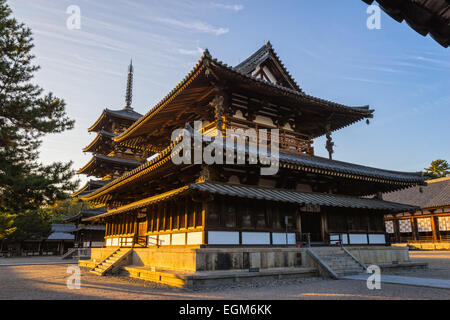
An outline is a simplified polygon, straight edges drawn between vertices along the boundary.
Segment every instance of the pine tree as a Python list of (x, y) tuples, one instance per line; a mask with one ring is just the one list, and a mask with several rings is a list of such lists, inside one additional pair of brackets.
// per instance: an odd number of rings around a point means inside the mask
[[(44, 90), (32, 82), (34, 75), (40, 68), (32, 63), (35, 57), (32, 53), (33, 45), (32, 33), (30, 29), (12, 17), (12, 12), (5, 0), (0, 0), (0, 239), (6, 235), (12, 232), (11, 236), (28, 233), (24, 230), (18, 230), (26, 227), (27, 216), (31, 217), (30, 223), (35, 223), (35, 219), (42, 207), (50, 205), (57, 200), (66, 198), (69, 191), (73, 190), (77, 183), (71, 180), (74, 174), (71, 168), (72, 163), (56, 163), (49, 165), (44, 165), (39, 162), (39, 148), (41, 144), (41, 139), (45, 134), (59, 133), (73, 128), (74, 122), (67, 117), (65, 110), (65, 102), (50, 93), (44, 94)], [(15, 222), (11, 223), (14, 218)]]
[(431, 179), (443, 178), (444, 177), (450, 176), (450, 166), (447, 161), (440, 159), (432, 161), (432, 162), (429, 168), (426, 168), (424, 173), (422, 174), (425, 176)]

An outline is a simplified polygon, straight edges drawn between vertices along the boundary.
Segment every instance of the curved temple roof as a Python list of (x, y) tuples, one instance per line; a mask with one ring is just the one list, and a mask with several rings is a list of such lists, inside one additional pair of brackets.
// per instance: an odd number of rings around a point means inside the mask
[(82, 221), (94, 221), (114, 215), (128, 212), (142, 208), (164, 200), (176, 197), (191, 191), (196, 191), (250, 199), (262, 199), (270, 201), (285, 202), (309, 205), (318, 205), (328, 207), (355, 208), (373, 210), (382, 210), (392, 212), (415, 211), (418, 207), (390, 202), (374, 199), (362, 198), (331, 194), (313, 193), (300, 192), (287, 190), (248, 186), (209, 182), (196, 183), (136, 202), (88, 219)]
[(134, 168), (139, 167), (141, 163), (139, 161), (135, 160), (126, 159), (122, 158), (105, 156), (100, 154), (95, 154), (88, 164), (87, 164), (76, 173), (81, 174), (89, 174), (93, 168), (94, 168), (97, 163), (105, 163), (116, 164), (122, 166), (124, 166), (130, 168)]
[(95, 139), (86, 147), (83, 150), (83, 152), (95, 152), (99, 149), (102, 148), (105, 143), (109, 143), (109, 145), (111, 145), (112, 139), (118, 135), (102, 130), (100, 130), (97, 135)]
[[(280, 167), (288, 167), (295, 166), (295, 169), (318, 174), (337, 176), (345, 178), (384, 183), (389, 183), (394, 185), (393, 189), (398, 189), (418, 185), (424, 185), (425, 178), (419, 173), (413, 173), (393, 171), (381, 169), (328, 159), (324, 158), (280, 151), (279, 154)], [(82, 196), (83, 201), (90, 201), (108, 193), (117, 188), (122, 187), (135, 180), (151, 174), (155, 170), (162, 167), (171, 160), (171, 155), (174, 149), (183, 147), (179, 143), (183, 137), (181, 136), (156, 157), (137, 168), (112, 181), (106, 185), (88, 194)], [(247, 149), (245, 154), (249, 154)]]
[[(264, 94), (270, 94), (274, 97), (282, 99), (287, 99), (291, 104), (299, 106), (304, 105), (310, 105), (317, 109), (325, 110), (330, 113), (341, 116), (340, 120), (331, 123), (331, 130), (334, 131), (366, 118), (372, 118), (374, 110), (370, 110), (369, 106), (351, 107), (304, 94), (300, 89), (296, 90), (257, 78), (243, 71), (243, 66), (239, 67), (233, 68), (216, 59), (212, 58), (208, 50), (205, 50), (203, 55), (195, 66), (187, 76), (165, 97), (146, 114), (134, 123), (116, 138), (114, 140), (121, 143), (137, 138), (146, 133), (145, 127), (150, 124), (153, 118), (170, 104), (175, 104), (177, 100), (181, 100), (184, 91), (190, 88), (190, 87), (196, 79), (212, 77), (216, 78), (218, 73), (234, 83), (240, 83), (254, 85), (259, 91), (264, 90)], [(213, 88), (202, 88), (197, 94), (204, 97), (214, 93)], [(323, 129), (316, 137), (326, 134)]]
[(105, 109), (102, 113), (98, 120), (87, 130), (90, 132), (96, 132), (101, 130), (101, 124), (109, 118), (109, 117), (123, 119), (128, 120), (131, 122), (133, 122), (139, 119), (142, 115), (130, 109), (116, 110)]

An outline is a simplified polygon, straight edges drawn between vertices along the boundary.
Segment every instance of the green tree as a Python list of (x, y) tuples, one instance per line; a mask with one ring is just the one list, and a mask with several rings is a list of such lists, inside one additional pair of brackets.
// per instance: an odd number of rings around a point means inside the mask
[[(22, 223), (28, 215), (33, 219), (37, 217), (42, 217), (41, 208), (50, 205), (59, 199), (67, 198), (69, 192), (76, 188), (77, 182), (71, 181), (74, 174), (70, 163), (56, 163), (49, 165), (44, 165), (39, 162), (39, 149), (42, 137), (47, 134), (60, 133), (74, 127), (74, 122), (67, 117), (65, 110), (65, 102), (57, 98), (51, 93), (44, 94), (44, 90), (32, 82), (35, 73), (39, 70), (39, 66), (33, 64), (34, 55), (31, 53), (34, 46), (31, 30), (11, 16), (12, 12), (5, 0), (0, 0), (0, 238), (14, 231), (10, 237), (21, 234), (27, 234), (25, 230), (19, 230), (29, 225)], [(16, 220), (11, 224), (12, 219)]]
[(47, 210), (51, 216), (52, 223), (63, 223), (64, 218), (77, 215), (81, 211), (90, 207), (88, 203), (80, 201), (77, 199), (73, 199), (69, 198), (64, 200), (58, 201), (52, 206), (48, 207)]
[(450, 166), (447, 161), (440, 159), (432, 161), (430, 167), (425, 169), (425, 172), (423, 172), (423, 175), (431, 179), (435, 179), (450, 176)]
[(13, 227), (15, 215), (3, 214), (0, 213), (0, 240), (1, 240), (6, 237), (13, 233), (17, 228)]

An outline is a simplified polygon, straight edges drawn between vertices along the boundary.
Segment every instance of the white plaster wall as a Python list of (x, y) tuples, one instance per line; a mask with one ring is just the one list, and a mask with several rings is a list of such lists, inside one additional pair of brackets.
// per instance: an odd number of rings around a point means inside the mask
[(184, 233), (180, 233), (178, 234), (172, 234), (172, 245), (185, 245), (186, 243), (186, 234)]
[[(272, 233), (272, 241), (273, 245), (286, 245), (286, 235), (285, 233)], [(288, 243), (287, 244), (292, 244), (290, 245), (296, 244), (295, 234), (291, 233), (288, 233), (287, 238)]]
[(199, 245), (203, 244), (203, 233), (201, 232), (192, 232), (187, 234), (187, 245)]
[(381, 234), (369, 234), (369, 243), (372, 244), (384, 244), (386, 243), (385, 239), (385, 235)]
[(170, 234), (167, 234), (163, 235), (159, 235), (159, 244), (162, 246), (166, 246), (171, 245), (171, 241), (170, 241), (171, 239)]
[(247, 245), (270, 245), (270, 233), (247, 232), (246, 232), (242, 232), (242, 244)]
[(367, 235), (365, 234), (350, 234), (350, 244), (367, 244)]
[(208, 232), (208, 244), (217, 245), (239, 245), (239, 233), (237, 232)]

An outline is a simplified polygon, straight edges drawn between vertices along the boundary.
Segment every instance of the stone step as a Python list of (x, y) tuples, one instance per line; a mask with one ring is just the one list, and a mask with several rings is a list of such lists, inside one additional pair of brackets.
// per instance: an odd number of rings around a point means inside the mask
[(90, 273), (100, 276), (102, 276), (102, 273), (94, 270), (91, 270)]

